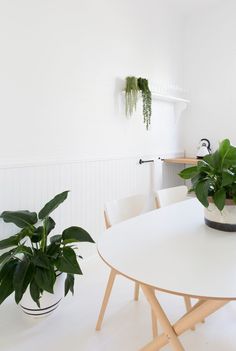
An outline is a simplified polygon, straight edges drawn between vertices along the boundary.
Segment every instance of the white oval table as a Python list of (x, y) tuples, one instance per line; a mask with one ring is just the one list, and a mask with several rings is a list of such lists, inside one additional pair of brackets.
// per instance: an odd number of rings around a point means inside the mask
[[(159, 349), (168, 343), (172, 345), (173, 350), (180, 351), (184, 350), (178, 336), (230, 301), (236, 299), (236, 233), (223, 232), (207, 227), (204, 222), (202, 205), (195, 199), (190, 199), (161, 209), (155, 210), (113, 226), (104, 232), (98, 243), (98, 252), (105, 263), (121, 274), (141, 284), (144, 293), (156, 317), (163, 327), (164, 333), (158, 336), (141, 350), (151, 351)], [(154, 293), (153, 288), (173, 294), (198, 298), (200, 300), (172, 326)]]

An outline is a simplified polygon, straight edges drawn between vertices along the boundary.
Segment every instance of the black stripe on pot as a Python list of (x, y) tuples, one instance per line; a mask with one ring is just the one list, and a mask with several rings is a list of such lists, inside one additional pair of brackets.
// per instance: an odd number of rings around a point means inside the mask
[(63, 273), (57, 270), (55, 271), (56, 277), (57, 277), (61, 275)]
[(207, 219), (206, 217), (205, 220), (206, 225), (207, 225), (212, 228), (223, 231), (230, 232), (236, 232), (236, 224), (221, 223), (212, 221)]
[(50, 309), (48, 308), (53, 308), (54, 306), (58, 307), (55, 305), (58, 305), (61, 300), (60, 298), (57, 302), (47, 307), (43, 308), (32, 309), (22, 306), (24, 305), (19, 305), (23, 308), (22, 309), (29, 311), (33, 311), (31, 312), (36, 311), (44, 311)]
[(26, 312), (24, 309), (23, 311), (25, 314), (35, 316), (39, 316), (46, 315), (52, 312), (58, 308), (58, 304), (57, 306), (50, 310), (42, 313), (34, 313)]

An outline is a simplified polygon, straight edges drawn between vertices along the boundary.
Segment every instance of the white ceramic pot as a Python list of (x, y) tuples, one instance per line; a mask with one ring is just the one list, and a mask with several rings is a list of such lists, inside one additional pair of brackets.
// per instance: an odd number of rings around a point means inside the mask
[(236, 232), (236, 206), (233, 200), (227, 199), (224, 207), (222, 211), (219, 211), (219, 210), (215, 205), (212, 200), (212, 198), (208, 198), (209, 204), (208, 208), (204, 208), (205, 219), (205, 223), (209, 226), (216, 229), (224, 231), (232, 232)]
[(49, 315), (58, 307), (60, 302), (64, 295), (64, 288), (65, 274), (60, 272), (57, 276), (56, 281), (54, 287), (54, 293), (52, 294), (45, 291), (44, 291), (42, 296), (40, 299), (40, 309), (37, 305), (32, 299), (28, 287), (22, 298), (20, 302), (20, 305), (24, 313), (30, 316), (38, 318), (41, 317), (45, 317)]

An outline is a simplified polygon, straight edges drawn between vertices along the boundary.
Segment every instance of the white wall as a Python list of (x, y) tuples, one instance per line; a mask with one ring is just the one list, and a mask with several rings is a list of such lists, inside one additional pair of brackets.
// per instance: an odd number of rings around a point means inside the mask
[[(158, 121), (149, 133), (145, 131), (141, 115), (136, 119), (126, 121), (120, 92), (124, 86), (124, 78), (128, 75), (148, 77), (152, 86), (175, 84), (182, 87), (182, 36), (180, 19), (164, 0), (135, 1), (131, 0), (79, 0), (2, 0), (0, 4), (0, 45), (1, 49), (0, 62), (0, 94), (1, 98), (0, 111), (3, 132), (0, 139), (1, 159), (17, 161), (19, 160), (76, 159), (83, 157), (98, 157), (112, 155), (122, 155), (152, 152), (162, 148), (166, 151), (181, 149), (181, 145), (176, 143), (159, 125), (163, 124), (162, 110), (157, 113), (155, 105), (153, 119)], [(172, 114), (170, 106), (168, 116)]]
[[(121, 92), (124, 87), (124, 78), (129, 75), (148, 77), (151, 87), (167, 92), (175, 93), (183, 84), (182, 26), (181, 18), (165, 0), (148, 0), (144, 2), (140, 0), (34, 0), (1, 0), (0, 5), (0, 100), (1, 132), (0, 145), (1, 154), (0, 161), (0, 211), (8, 209), (40, 209), (43, 204), (55, 194), (66, 189), (72, 190), (66, 211), (60, 210), (57, 215), (60, 227), (71, 225), (81, 225), (90, 231), (95, 240), (103, 228), (102, 210), (105, 201), (129, 195), (138, 192), (149, 192), (154, 181), (150, 164), (138, 166), (138, 157), (156, 157), (165, 153), (181, 152), (183, 148), (180, 136), (182, 121), (175, 118), (173, 104), (153, 100), (153, 113), (151, 130), (147, 132), (142, 121), (141, 104), (135, 117), (127, 121), (124, 112), (124, 96)], [(1, 231), (5, 236), (7, 229), (1, 227)]]
[(198, 143), (200, 139), (205, 137), (211, 140), (215, 149), (218, 145), (218, 142), (226, 137), (231, 139), (232, 143), (236, 144), (235, 124), (236, 126), (235, 103), (236, 61), (236, 43), (235, 39), (236, 31), (236, 23), (235, 19), (236, 7), (236, 2), (232, 0), (218, 2), (212, 5), (211, 8), (204, 12), (196, 14), (188, 18), (185, 29), (186, 38), (185, 47), (185, 83), (190, 92), (191, 105), (186, 117), (185, 142), (186, 153), (190, 155), (195, 154)]

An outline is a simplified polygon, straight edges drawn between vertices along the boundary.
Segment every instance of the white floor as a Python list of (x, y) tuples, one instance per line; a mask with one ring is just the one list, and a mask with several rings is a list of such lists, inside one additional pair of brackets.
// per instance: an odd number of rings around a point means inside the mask
[[(133, 284), (126, 279), (121, 277), (117, 279), (104, 321), (103, 327), (100, 332), (95, 332), (95, 325), (109, 270), (97, 256), (88, 261), (84, 261), (83, 266), (84, 276), (79, 278), (76, 285), (76, 293), (74, 297), (66, 297), (58, 310), (47, 318), (35, 320), (29, 319), (17, 308), (11, 298), (0, 307), (0, 351), (67, 351), (71, 350), (86, 351), (136, 351), (152, 339), (149, 307), (142, 293), (139, 302), (132, 301), (133, 291)], [(198, 324), (195, 332), (187, 331), (181, 338), (185, 351), (236, 351), (236, 303), (230, 303), (207, 319), (205, 324)], [(184, 312), (183, 298), (159, 293), (160, 302), (173, 322)], [(166, 351), (172, 350), (168, 345), (161, 350)]]

